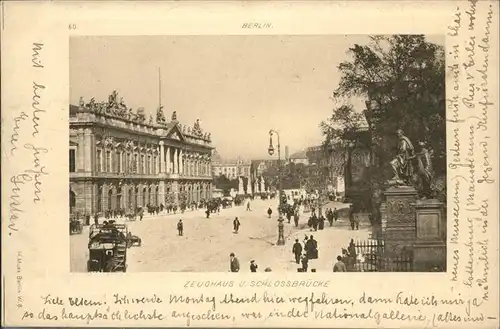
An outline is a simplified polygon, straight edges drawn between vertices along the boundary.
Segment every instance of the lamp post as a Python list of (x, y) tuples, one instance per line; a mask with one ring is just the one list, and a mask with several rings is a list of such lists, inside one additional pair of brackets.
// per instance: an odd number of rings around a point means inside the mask
[(278, 186), (279, 190), (278, 194), (279, 202), (279, 206), (278, 211), (279, 215), (278, 224), (278, 238), (277, 245), (285, 245), (284, 232), (284, 226), (283, 222), (284, 220), (282, 216), (281, 210), (282, 200), (282, 187), (281, 176), (282, 172), (281, 168), (280, 145), (280, 140), (279, 133), (272, 129), (269, 131), (270, 139), (270, 144), (268, 150), (269, 155), (272, 156), (274, 153), (274, 148), (272, 140), (273, 134), (277, 134), (277, 140), (278, 162)]

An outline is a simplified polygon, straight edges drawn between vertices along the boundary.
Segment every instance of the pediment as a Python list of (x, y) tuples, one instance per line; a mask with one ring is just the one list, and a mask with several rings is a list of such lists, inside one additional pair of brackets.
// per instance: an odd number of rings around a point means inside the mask
[(168, 138), (166, 139), (171, 139), (185, 142), (185, 138), (184, 136), (177, 125), (175, 125), (168, 133), (166, 137)]

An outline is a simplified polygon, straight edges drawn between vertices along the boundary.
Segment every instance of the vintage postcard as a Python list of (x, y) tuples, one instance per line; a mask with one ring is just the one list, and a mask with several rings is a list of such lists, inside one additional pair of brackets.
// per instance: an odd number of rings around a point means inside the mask
[(499, 327), (498, 222), (499, 214), (498, 5), (497, 1), (163, 2), (1, 2), (2, 64), (2, 324), (8, 326), (192, 327), (493, 328)]

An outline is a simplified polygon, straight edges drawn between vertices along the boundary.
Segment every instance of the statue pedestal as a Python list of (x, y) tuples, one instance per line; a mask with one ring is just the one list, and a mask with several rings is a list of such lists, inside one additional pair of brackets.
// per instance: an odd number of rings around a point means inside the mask
[(410, 252), (416, 240), (416, 227), (415, 204), (417, 197), (417, 191), (412, 187), (404, 186), (402, 187), (390, 187), (384, 193), (386, 200), (385, 205), (381, 206), (382, 216), (383, 235), (385, 242), (385, 256), (390, 257), (395, 257), (404, 256), (405, 251)]
[(415, 271), (427, 272), (432, 271), (446, 271), (446, 224), (444, 221), (443, 203), (437, 200), (431, 199), (429, 200), (420, 200), (415, 203), (416, 219), (416, 241), (414, 245), (414, 258), (413, 263)]

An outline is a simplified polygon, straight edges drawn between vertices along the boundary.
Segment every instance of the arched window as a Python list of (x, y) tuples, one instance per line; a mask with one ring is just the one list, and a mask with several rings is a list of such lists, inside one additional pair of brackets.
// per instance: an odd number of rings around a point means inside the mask
[(75, 193), (71, 190), (69, 192), (69, 199), (70, 209), (70, 213), (73, 213), (76, 206), (76, 197)]

